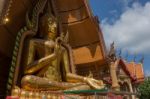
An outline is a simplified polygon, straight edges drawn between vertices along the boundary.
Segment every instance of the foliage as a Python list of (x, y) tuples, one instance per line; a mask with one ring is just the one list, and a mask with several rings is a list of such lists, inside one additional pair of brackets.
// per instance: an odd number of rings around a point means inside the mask
[(140, 94), (140, 99), (150, 99), (150, 79), (146, 79), (143, 84), (140, 85), (139, 88), (138, 88), (141, 95)]

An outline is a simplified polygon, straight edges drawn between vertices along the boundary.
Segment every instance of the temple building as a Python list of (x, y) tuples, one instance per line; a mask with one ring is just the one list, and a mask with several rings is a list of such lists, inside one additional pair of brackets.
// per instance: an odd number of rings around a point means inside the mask
[[(122, 59), (119, 59), (118, 66), (117, 64), (116, 68), (117, 82), (114, 83), (117, 83), (118, 87), (119, 90), (124, 92), (137, 93), (138, 91), (137, 89), (138, 85), (144, 82), (144, 78), (143, 65), (142, 63), (130, 62), (128, 62)], [(111, 79), (113, 78), (106, 77), (108, 78), (104, 78), (107, 83), (111, 85), (113, 83)], [(129, 98), (134, 99), (135, 99), (136, 94), (135, 96), (133, 95), (128, 98), (131, 99)]]
[(6, 96), (9, 99), (62, 99), (66, 97), (68, 99), (74, 98), (81, 99), (79, 98), (91, 99), (95, 98), (102, 99), (110, 99), (116, 97), (115, 99), (124, 99), (124, 97), (131, 99), (136, 99), (137, 95), (138, 95), (137, 86), (143, 82), (144, 78), (143, 63), (129, 62), (122, 58), (116, 56), (116, 53), (114, 43), (111, 44), (108, 52), (107, 50), (101, 29), (99, 26), (99, 21), (97, 16), (93, 16), (91, 9), (89, 5), (88, 0), (5, 0), (2, 5), (3, 5), (2, 11), (0, 11), (0, 80), (0, 99), (5, 99)]

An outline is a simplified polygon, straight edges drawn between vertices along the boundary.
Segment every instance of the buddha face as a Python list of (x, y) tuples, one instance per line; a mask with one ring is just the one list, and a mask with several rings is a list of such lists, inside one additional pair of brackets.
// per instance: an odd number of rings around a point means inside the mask
[(48, 20), (48, 37), (49, 39), (53, 39), (54, 40), (56, 38), (57, 34), (57, 23), (55, 19), (51, 17), (49, 17)]
[(57, 22), (55, 17), (51, 15), (47, 14), (45, 15), (41, 18), (40, 29), (40, 34), (43, 38), (44, 36), (44, 39), (53, 40), (55, 40), (57, 36)]

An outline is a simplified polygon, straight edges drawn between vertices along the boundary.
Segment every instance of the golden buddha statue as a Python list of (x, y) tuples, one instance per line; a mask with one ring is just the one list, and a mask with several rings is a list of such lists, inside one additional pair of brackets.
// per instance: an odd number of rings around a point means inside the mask
[(63, 44), (67, 44), (66, 40), (68, 33), (64, 34), (59, 34), (58, 29), (58, 19), (51, 13), (47, 13), (40, 18), (39, 35), (41, 35), (37, 38), (31, 38), (29, 41), (28, 53), (26, 56), (26, 66), (24, 71), (24, 75), (22, 79), (21, 84), (22, 88), (28, 90), (81, 90), (96, 89), (100, 89), (104, 88), (103, 82), (100, 80), (96, 80), (92, 78), (80, 76), (76, 74), (74, 74), (70, 72), (69, 61), (69, 57), (67, 49), (63, 45)]

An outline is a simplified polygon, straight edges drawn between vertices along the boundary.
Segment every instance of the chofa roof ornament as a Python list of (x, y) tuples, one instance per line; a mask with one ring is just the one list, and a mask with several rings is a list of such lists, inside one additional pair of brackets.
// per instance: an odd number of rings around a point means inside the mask
[(116, 61), (117, 58), (116, 55), (115, 43), (114, 42), (110, 44), (110, 51), (109, 49), (108, 57), (109, 61)]
[(141, 62), (143, 65), (144, 61), (144, 58), (145, 60), (144, 54), (140, 60), (140, 64)]

